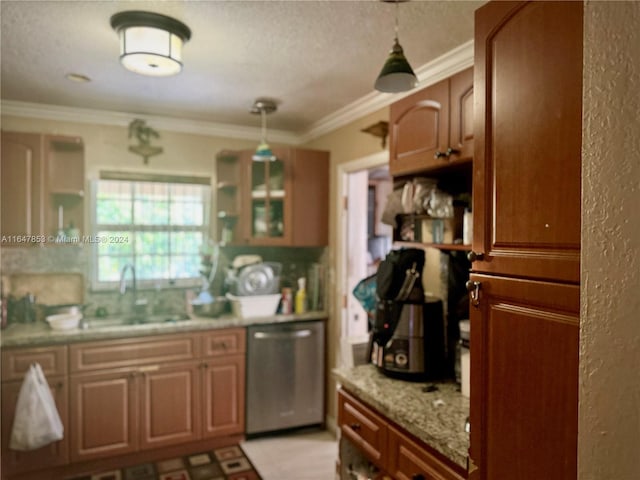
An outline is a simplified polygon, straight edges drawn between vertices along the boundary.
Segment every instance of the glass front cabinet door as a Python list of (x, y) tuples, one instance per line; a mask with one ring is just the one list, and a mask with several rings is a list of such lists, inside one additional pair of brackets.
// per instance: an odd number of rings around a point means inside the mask
[(275, 149), (274, 153), (278, 159), (274, 161), (252, 161), (252, 153), (245, 156), (246, 173), (249, 183), (247, 190), (248, 195), (249, 215), (245, 215), (249, 223), (245, 231), (249, 233), (247, 239), (249, 244), (258, 245), (286, 245), (290, 240), (290, 224), (289, 215), (290, 207), (290, 192), (288, 186), (290, 176), (286, 154), (286, 150)]

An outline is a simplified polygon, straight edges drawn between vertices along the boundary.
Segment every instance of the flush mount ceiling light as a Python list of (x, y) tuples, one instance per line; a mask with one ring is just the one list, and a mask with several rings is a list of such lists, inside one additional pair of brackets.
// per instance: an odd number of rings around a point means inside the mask
[(398, 13), (399, 3), (408, 0), (380, 0), (384, 2), (396, 4), (395, 19), (395, 37), (393, 46), (388, 58), (374, 84), (376, 90), (389, 93), (396, 93), (406, 91), (413, 88), (418, 84), (417, 79), (409, 63), (404, 55), (403, 49), (398, 40)]
[(151, 76), (169, 76), (179, 73), (182, 69), (182, 45), (191, 38), (191, 31), (186, 25), (175, 19), (159, 14), (141, 11), (124, 11), (111, 16), (111, 27), (118, 32), (120, 39), (120, 61), (124, 67), (136, 73)]
[(274, 112), (277, 110), (277, 106), (274, 100), (263, 98), (258, 98), (255, 102), (250, 112), (254, 114), (261, 114), (261, 141), (256, 150), (252, 158), (255, 161), (275, 161), (276, 158), (266, 140), (266, 115)]

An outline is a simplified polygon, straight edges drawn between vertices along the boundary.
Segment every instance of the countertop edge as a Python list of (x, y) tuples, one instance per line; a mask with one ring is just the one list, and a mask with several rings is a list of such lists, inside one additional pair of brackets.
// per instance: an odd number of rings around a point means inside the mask
[[(12, 324), (0, 332), (0, 348), (35, 347), (50, 345), (62, 345), (74, 343), (101, 340), (141, 337), (174, 333), (183, 333), (230, 328), (247, 327), (255, 325), (326, 319), (329, 313), (322, 311), (301, 314), (285, 315), (278, 315), (250, 318), (242, 318), (229, 315), (216, 318), (192, 316), (190, 320), (166, 323), (134, 325), (119, 325), (90, 327), (89, 329), (53, 330), (44, 322), (38, 322), (30, 324)], [(90, 319), (98, 325), (101, 319)]]

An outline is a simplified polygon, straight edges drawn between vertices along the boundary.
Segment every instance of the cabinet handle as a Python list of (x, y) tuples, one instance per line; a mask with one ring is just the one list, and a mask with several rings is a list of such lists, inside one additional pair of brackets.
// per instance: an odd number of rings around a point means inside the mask
[(204, 369), (208, 369), (209, 366), (208, 363), (207, 364), (206, 362), (202, 364), (202, 368)]
[(352, 430), (357, 431), (361, 429), (361, 425), (358, 423), (353, 423), (348, 426), (352, 429)]
[(471, 251), (467, 253), (467, 259), (471, 262), (475, 262), (476, 260), (481, 261), (482, 261), (484, 257), (484, 253)]
[(466, 282), (465, 286), (470, 293), (471, 302), (474, 307), (478, 307), (480, 302), (479, 299), (480, 290), (481, 286), (481, 282), (471, 280)]
[(448, 157), (447, 153), (446, 152), (436, 151), (434, 155), (434, 159), (437, 160), (442, 158), (447, 159)]
[(446, 152), (446, 156), (449, 157), (453, 154), (459, 154), (460, 152), (460, 150), (449, 147)]
[(421, 474), (414, 474), (413, 476), (412, 474), (411, 480), (426, 480), (425, 476)]
[(64, 384), (62, 381), (60, 381), (55, 384), (55, 389), (59, 390), (63, 388)]

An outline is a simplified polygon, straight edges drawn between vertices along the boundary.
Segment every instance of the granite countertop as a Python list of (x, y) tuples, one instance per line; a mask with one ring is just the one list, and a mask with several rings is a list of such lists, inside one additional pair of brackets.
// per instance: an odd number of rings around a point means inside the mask
[(327, 318), (327, 312), (310, 312), (305, 314), (283, 315), (275, 315), (253, 318), (240, 318), (232, 315), (228, 315), (215, 318), (190, 315), (190, 319), (171, 322), (151, 323), (133, 325), (123, 324), (122, 317), (96, 318), (88, 318), (88, 328), (84, 329), (60, 330), (52, 330), (48, 324), (44, 321), (27, 324), (15, 323), (10, 325), (0, 333), (0, 344), (1, 348), (10, 347), (30, 347), (48, 345), (57, 345), (88, 341), (135, 337), (173, 333), (182, 333), (234, 327), (246, 327), (251, 325), (322, 319)]
[[(394, 379), (385, 376), (373, 365), (361, 365), (350, 368), (337, 368), (332, 372), (337, 381), (348, 391), (452, 461), (466, 470), (469, 444), (468, 434), (464, 430), (465, 422), (469, 414), (469, 399), (461, 395), (456, 383), (412, 382)], [(426, 385), (435, 385), (437, 390), (430, 392), (422, 391)]]

